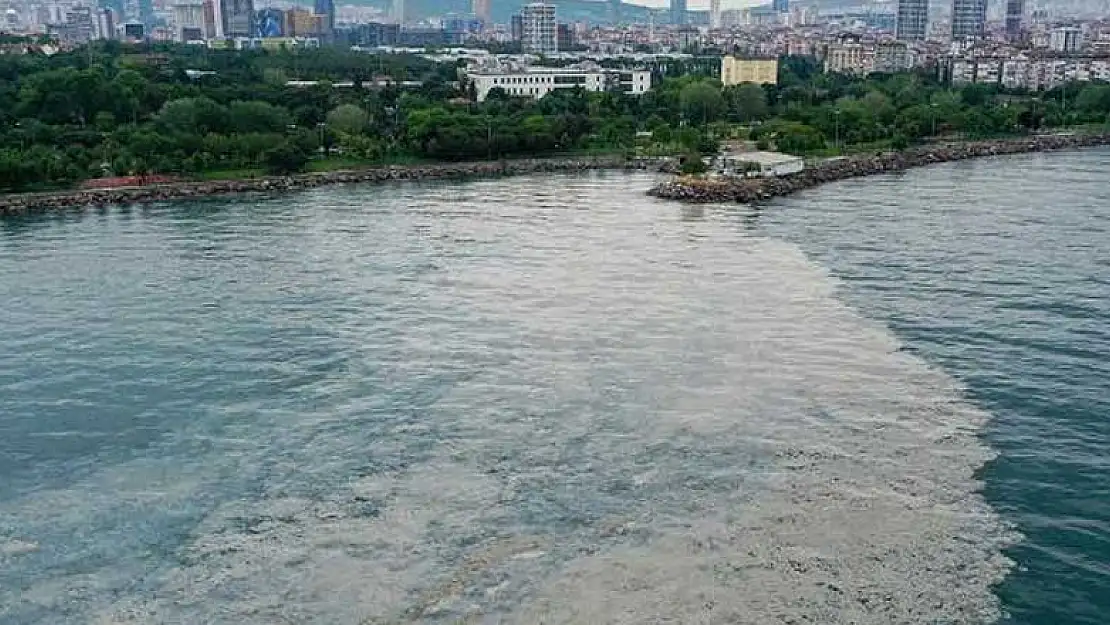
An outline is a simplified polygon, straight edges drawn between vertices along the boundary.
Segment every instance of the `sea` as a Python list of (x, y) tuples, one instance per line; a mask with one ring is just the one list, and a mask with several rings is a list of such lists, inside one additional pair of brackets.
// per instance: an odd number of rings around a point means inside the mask
[(56, 211), (0, 218), (0, 625), (93, 623), (608, 624), (928, 623), (1105, 624), (1110, 618), (1110, 149), (970, 160), (831, 184), (761, 205), (684, 205), (646, 197), (655, 176), (612, 172), (386, 186), (338, 186), (295, 193)]

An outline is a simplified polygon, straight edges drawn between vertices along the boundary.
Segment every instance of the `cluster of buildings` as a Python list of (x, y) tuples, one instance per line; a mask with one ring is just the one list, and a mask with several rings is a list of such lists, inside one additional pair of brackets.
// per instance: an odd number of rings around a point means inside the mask
[(186, 0), (172, 6), (171, 39), (184, 42), (205, 42), (219, 39), (243, 42), (259, 39), (316, 40), (330, 36), (335, 27), (335, 12), (333, 0), (316, 0), (312, 11), (298, 6), (286, 9), (266, 8), (257, 11), (252, 0)]
[[(236, 48), (333, 45), (385, 51), (484, 45), (573, 62), (605, 55), (662, 54), (719, 60), (724, 83), (769, 83), (773, 59), (789, 54), (818, 58), (825, 71), (864, 75), (927, 67), (954, 82), (995, 82), (1009, 87), (1046, 88), (1071, 80), (1103, 80), (1110, 51), (1110, 19), (1050, 19), (1043, 0), (1002, 0), (1000, 13), (989, 14), (987, 0), (899, 0), (884, 4), (859, 3), (854, 10), (843, 3), (815, 5), (816, 0), (772, 0), (766, 5), (737, 9), (723, 8), (720, 0), (710, 0), (708, 10), (690, 10), (686, 0), (669, 0), (667, 7), (651, 9), (607, 0), (596, 2), (610, 17), (597, 23), (567, 19), (579, 9), (559, 7), (557, 0), (522, 1), (505, 24), (494, 23), (493, 0), (470, 0), (470, 13), (430, 17), (413, 15), (405, 0), (391, 0), (387, 9), (345, 4), (337, 9), (334, 0), (312, 0), (312, 6), (292, 6), (293, 0), (0, 0), (10, 4), (0, 23), (0, 31), (54, 33), (61, 45), (77, 45), (93, 39), (168, 40)], [(524, 82), (489, 82), (519, 95), (538, 95), (570, 83), (607, 89), (623, 80), (597, 74), (558, 77), (543, 73), (511, 77)], [(508, 79), (511, 68), (476, 67), (476, 84)], [(951, 3), (946, 17), (939, 16), (937, 2)], [(620, 17), (635, 12), (632, 22)], [(1026, 2), (1040, 2), (1032, 11)]]
[(982, 83), (987, 84), (1000, 84), (1008, 88), (1020, 88), (1038, 90), (1053, 88), (1069, 82), (1110, 81), (1110, 57), (1072, 56), (1039, 56), (1025, 53), (1005, 58), (955, 58), (947, 69), (952, 84)]
[(155, 5), (153, 0), (64, 0), (49, 2), (30, 1), (19, 10), (10, 7), (5, 13), (0, 31), (56, 35), (61, 45), (79, 45), (92, 40), (153, 40), (188, 42), (223, 42), (245, 47), (252, 44), (252, 40), (283, 38), (289, 43), (325, 40), (334, 33), (336, 16), (334, 0), (316, 0), (311, 10), (295, 6), (285, 9), (270, 7), (257, 10), (253, 0), (179, 0), (171, 4)]

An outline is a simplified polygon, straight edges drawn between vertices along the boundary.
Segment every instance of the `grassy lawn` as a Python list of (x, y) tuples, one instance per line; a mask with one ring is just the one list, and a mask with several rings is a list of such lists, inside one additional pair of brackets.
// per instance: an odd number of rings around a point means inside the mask
[(307, 171), (312, 172), (323, 172), (350, 169), (359, 169), (369, 167), (380, 164), (359, 159), (341, 156), (329, 156), (331, 157), (309, 160), (307, 167)]

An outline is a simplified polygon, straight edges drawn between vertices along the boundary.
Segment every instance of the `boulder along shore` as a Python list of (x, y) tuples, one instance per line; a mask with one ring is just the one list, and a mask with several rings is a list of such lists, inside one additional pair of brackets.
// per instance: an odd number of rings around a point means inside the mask
[(1000, 155), (1110, 145), (1110, 133), (1082, 135), (1044, 135), (1013, 139), (967, 142), (916, 147), (905, 150), (832, 159), (810, 166), (800, 172), (780, 177), (742, 178), (738, 177), (704, 178), (681, 176), (653, 187), (647, 193), (656, 197), (693, 203), (721, 203), (728, 202), (751, 203), (787, 195), (822, 184), (844, 179), (896, 171), (938, 163)]
[(668, 161), (656, 159), (630, 159), (615, 156), (609, 157), (566, 159), (521, 159), (464, 163), (450, 163), (409, 166), (396, 166), (256, 178), (204, 181), (188, 181), (120, 188), (88, 189), (41, 193), (0, 195), (0, 215), (20, 214), (30, 211), (141, 203), (248, 193), (269, 193), (302, 190), (333, 184), (375, 183), (492, 177), (541, 173), (568, 173), (607, 169), (673, 172), (673, 165)]

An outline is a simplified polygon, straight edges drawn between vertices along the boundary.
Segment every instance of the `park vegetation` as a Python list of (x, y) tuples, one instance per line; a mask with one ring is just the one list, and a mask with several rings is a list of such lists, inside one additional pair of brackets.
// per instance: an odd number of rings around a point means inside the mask
[(699, 59), (687, 67), (673, 63), (655, 77), (655, 89), (641, 96), (564, 89), (536, 101), (509, 97), (497, 91), (478, 104), (456, 65), (401, 55), (372, 55), (334, 49), (295, 51), (221, 51), (192, 47), (133, 47), (109, 42), (49, 56), (34, 53), (0, 55), (0, 192), (62, 188), (93, 177), (162, 174), (194, 178), (243, 176), (390, 163), (492, 159), (605, 152), (680, 155), (688, 164), (728, 139), (752, 140), (760, 147), (807, 155), (875, 147), (898, 148), (940, 137), (989, 137), (1078, 124), (1105, 124), (1110, 110), (1110, 85), (1078, 83), (1040, 94), (1006, 92), (994, 86), (974, 85), (954, 89), (939, 83), (926, 72), (854, 77), (821, 73), (812, 58), (784, 58), (778, 86), (723, 86), (713, 78), (713, 64)]

